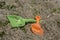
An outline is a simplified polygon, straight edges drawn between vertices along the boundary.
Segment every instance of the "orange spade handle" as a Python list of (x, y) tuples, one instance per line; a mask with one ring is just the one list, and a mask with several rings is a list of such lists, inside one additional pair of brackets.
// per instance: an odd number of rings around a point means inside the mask
[(35, 19), (36, 17), (36, 23), (40, 23), (39, 22), (41, 18), (40, 16), (36, 16)]

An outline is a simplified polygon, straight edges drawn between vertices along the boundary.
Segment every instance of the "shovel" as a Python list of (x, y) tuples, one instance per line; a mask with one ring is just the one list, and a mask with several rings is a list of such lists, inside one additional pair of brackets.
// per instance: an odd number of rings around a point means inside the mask
[(41, 20), (41, 17), (39, 16), (34, 17), (36, 18), (36, 23), (31, 24), (31, 31), (35, 34), (37, 34), (43, 36), (44, 32), (44, 31), (41, 27), (40, 22), (39, 24), (39, 20)]
[(36, 22), (36, 20), (34, 19), (25, 19), (19, 16), (13, 15), (7, 15), (7, 17), (10, 22), (13, 28), (14, 27), (21, 27), (25, 25), (26, 23), (31, 22)]

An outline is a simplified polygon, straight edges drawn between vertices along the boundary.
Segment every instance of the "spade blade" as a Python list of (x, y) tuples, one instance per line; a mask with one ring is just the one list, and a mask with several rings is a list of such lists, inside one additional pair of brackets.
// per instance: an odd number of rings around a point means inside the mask
[(13, 28), (14, 27), (20, 27), (25, 25), (25, 22), (22, 17), (14, 15), (8, 15), (7, 17), (10, 22)]

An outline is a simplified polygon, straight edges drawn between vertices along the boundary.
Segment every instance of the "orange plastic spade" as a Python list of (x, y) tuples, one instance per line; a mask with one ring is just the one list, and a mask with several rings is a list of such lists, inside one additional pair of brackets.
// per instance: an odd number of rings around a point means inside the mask
[(42, 29), (40, 23), (39, 25), (39, 20), (42, 18), (40, 16), (36, 16), (36, 23), (33, 23), (31, 26), (31, 31), (35, 34), (40, 34), (42, 36), (44, 34), (44, 30)]

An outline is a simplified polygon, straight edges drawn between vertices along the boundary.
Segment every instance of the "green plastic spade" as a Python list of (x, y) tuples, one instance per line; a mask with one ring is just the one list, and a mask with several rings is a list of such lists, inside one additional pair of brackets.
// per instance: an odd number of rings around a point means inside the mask
[(25, 23), (32, 22), (36, 22), (36, 20), (34, 19), (25, 19), (19, 16), (13, 15), (8, 15), (7, 17), (9, 20), (13, 28), (14, 27), (20, 27), (25, 25)]

